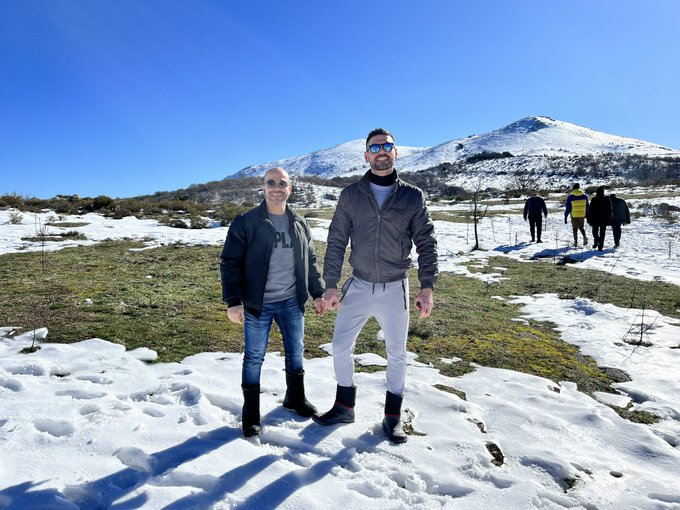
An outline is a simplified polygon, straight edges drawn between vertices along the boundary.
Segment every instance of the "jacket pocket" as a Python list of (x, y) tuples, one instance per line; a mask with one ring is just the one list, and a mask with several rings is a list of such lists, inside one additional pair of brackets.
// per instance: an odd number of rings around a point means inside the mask
[(410, 257), (412, 246), (411, 236), (404, 234), (400, 234), (400, 245), (401, 259), (406, 260)]
[(341, 297), (340, 302), (343, 302), (342, 301), (347, 294), (351, 285), (353, 281), (353, 277), (351, 277), (346, 280), (341, 289)]

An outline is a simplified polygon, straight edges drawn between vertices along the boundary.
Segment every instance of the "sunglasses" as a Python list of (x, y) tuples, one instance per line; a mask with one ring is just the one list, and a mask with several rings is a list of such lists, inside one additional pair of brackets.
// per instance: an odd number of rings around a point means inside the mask
[[(268, 180), (264, 182), (268, 188), (273, 189), (277, 187), (277, 185), (276, 181), (272, 180)], [(280, 189), (284, 189), (290, 186), (288, 182), (284, 180), (280, 180), (278, 183), (278, 187), (282, 188)]]
[(387, 143), (379, 144), (372, 144), (368, 146), (368, 150), (373, 154), (375, 154), (379, 153), (380, 149), (382, 148), (384, 152), (388, 153), (392, 151), (394, 147), (394, 143), (386, 142)]

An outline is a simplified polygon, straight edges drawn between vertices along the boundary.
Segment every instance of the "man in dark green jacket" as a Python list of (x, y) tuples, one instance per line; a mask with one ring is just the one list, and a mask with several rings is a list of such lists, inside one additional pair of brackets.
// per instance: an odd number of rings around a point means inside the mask
[(325, 303), (322, 298), (324, 289), (310, 232), (304, 219), (286, 205), (292, 189), (290, 178), (287, 172), (280, 168), (273, 168), (265, 173), (263, 187), (265, 199), (260, 205), (235, 218), (230, 226), (221, 257), (222, 300), (228, 306), (227, 315), (232, 322), (244, 325), (245, 348), (242, 373), (242, 386), (244, 397), (242, 423), (244, 435), (248, 437), (260, 434), (259, 396), (261, 368), (267, 348), (272, 321), (276, 322), (282, 334), (284, 345), (287, 389), (283, 406), (309, 418), (317, 411), (305, 398), (303, 376), (304, 307), (310, 293), (314, 300), (317, 313), (321, 315), (325, 312)]

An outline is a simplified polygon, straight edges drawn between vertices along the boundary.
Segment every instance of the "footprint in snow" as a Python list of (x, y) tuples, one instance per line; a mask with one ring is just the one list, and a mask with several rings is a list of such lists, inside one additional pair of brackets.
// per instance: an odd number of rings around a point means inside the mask
[(92, 404), (88, 404), (83, 406), (79, 409), (80, 416), (86, 416), (91, 415), (100, 411), (102, 409), (97, 405)]
[(182, 377), (183, 376), (187, 376), (193, 373), (193, 371), (189, 369), (183, 369), (160, 377), (163, 379), (166, 379), (178, 376)]
[(33, 423), (36, 429), (41, 432), (49, 434), (55, 437), (66, 437), (72, 435), (75, 430), (74, 426), (69, 422), (64, 420), (44, 419), (36, 419)]
[(104, 397), (107, 394), (103, 392), (89, 392), (81, 390), (66, 390), (64, 391), (59, 391), (54, 394), (57, 396), (69, 396), (75, 399), (80, 400), (90, 400)]
[(96, 384), (105, 385), (109, 385), (113, 383), (113, 381), (107, 378), (100, 375), (83, 375), (75, 377), (77, 380), (88, 381)]
[(209, 421), (199, 412), (194, 411), (187, 413), (183, 413), (178, 420), (178, 423), (185, 423), (191, 421), (197, 426), (206, 425)]
[(144, 408), (142, 412), (152, 417), (156, 418), (160, 418), (165, 416), (165, 413), (162, 412), (156, 409), (149, 407), (145, 408)]
[(96, 491), (77, 486), (68, 486), (64, 488), (63, 493), (64, 498), (69, 502), (75, 504), (77, 508), (85, 509), (86, 508), (94, 509), (103, 508), (107, 508), (108, 506), (105, 499), (102, 494)]
[(169, 385), (162, 385), (152, 390), (137, 392), (130, 395), (131, 400), (139, 402), (147, 401), (164, 405), (171, 405), (176, 403), (175, 398), (184, 405), (189, 407), (198, 404), (201, 398), (202, 394), (201, 390), (197, 387), (190, 384), (176, 383)]
[(115, 452), (115, 456), (125, 465), (135, 470), (148, 473), (152, 473), (153, 469), (152, 462), (152, 458), (140, 449), (135, 447), (123, 447)]
[(20, 382), (13, 379), (0, 378), (0, 386), (14, 392), (21, 392), (24, 388)]
[(10, 367), (6, 369), (10, 374), (15, 375), (25, 375), (42, 376), (46, 375), (46, 371), (44, 367), (40, 365), (36, 364), (28, 364), (26, 365), (22, 365)]

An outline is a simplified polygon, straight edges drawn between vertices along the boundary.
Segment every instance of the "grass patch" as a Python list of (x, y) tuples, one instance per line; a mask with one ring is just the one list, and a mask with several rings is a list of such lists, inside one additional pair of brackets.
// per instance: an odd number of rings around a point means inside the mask
[(462, 391), (449, 386), (440, 384), (437, 384), (433, 386), (441, 391), (443, 391), (449, 393), (454, 394), (466, 402), (467, 398), (466, 393)]
[(611, 303), (621, 308), (652, 309), (670, 317), (680, 318), (680, 293), (677, 286), (665, 282), (636, 280), (598, 270), (571, 267), (567, 265), (558, 265), (547, 259), (528, 262), (520, 262), (507, 257), (489, 257), (488, 266), (481, 269), (474, 265), (467, 267), (472, 272), (495, 272), (494, 268), (500, 266), (507, 269), (503, 272), (504, 279), (498, 284), (486, 287), (485, 293), (507, 297), (515, 295), (529, 295), (545, 293), (557, 293), (560, 298), (571, 299), (579, 297), (586, 298), (602, 303)]
[(221, 300), (219, 277), (219, 247), (190, 247), (173, 245), (145, 251), (129, 251), (141, 244), (123, 241), (102, 243), (89, 247), (70, 248), (46, 254), (46, 270), (43, 277), (39, 253), (6, 254), (0, 257), (0, 324), (18, 324), (26, 330), (44, 326), (49, 328), (49, 341), (66, 343), (96, 337), (119, 343), (131, 348), (146, 346), (159, 352), (160, 361), (176, 361), (196, 352), (221, 350), (239, 352), (242, 344), (240, 328), (228, 322)]
[(645, 424), (649, 425), (657, 423), (661, 420), (659, 417), (646, 411), (632, 409), (632, 404), (625, 408), (612, 405), (609, 405), (617, 414), (623, 418), (635, 423)]
[[(196, 246), (174, 245), (141, 251), (131, 251), (142, 245), (129, 241), (115, 241), (45, 253), (45, 273), (38, 252), (1, 255), (0, 260), (0, 325), (20, 326), (26, 330), (47, 326), (50, 342), (71, 342), (97, 337), (122, 344), (129, 348), (148, 347), (157, 351), (161, 362), (178, 361), (194, 353), (216, 351), (241, 352), (243, 348), (243, 328), (228, 321), (221, 299), (219, 268), (220, 246)], [(507, 279), (492, 287), (479, 280), (449, 273), (441, 274), (437, 285), (434, 315), (421, 321), (414, 310), (409, 331), (408, 349), (446, 375), (456, 377), (474, 370), (473, 363), (538, 375), (556, 381), (567, 380), (576, 382), (582, 392), (611, 391), (612, 379), (591, 359), (581, 354), (576, 347), (561, 341), (551, 323), (517, 322), (520, 306), (490, 297), (556, 292), (563, 297), (583, 296), (621, 306), (638, 305), (643, 296), (647, 306), (670, 316), (678, 316), (677, 289), (660, 282), (639, 282), (593, 270), (574, 270), (545, 261), (522, 263), (503, 257), (491, 257), (488, 270), (503, 265)], [(331, 342), (335, 313), (318, 318), (308, 305), (305, 333), (306, 357), (326, 356), (320, 345)], [(358, 337), (356, 354), (371, 352), (385, 356), (384, 343), (376, 337), (380, 326), (371, 318)], [(281, 336), (274, 325), (269, 350), (282, 351)], [(411, 272), (411, 297), (418, 293), (416, 274)], [(461, 357), (461, 363), (443, 363), (441, 358)], [(325, 244), (316, 242), (319, 259), (323, 259)], [(358, 370), (379, 371), (384, 367), (363, 367)], [(345, 264), (344, 277), (349, 276), (349, 267)]]
[(62, 228), (74, 228), (87, 226), (90, 224), (86, 222), (75, 222), (59, 221), (57, 222), (47, 222), (46, 225), (49, 226), (57, 227)]
[[(473, 363), (491, 367), (508, 369), (540, 376), (556, 381), (567, 380), (575, 382), (583, 392), (610, 391), (611, 381), (604, 371), (598, 367), (592, 359), (582, 355), (576, 347), (561, 340), (551, 324), (532, 321), (527, 324), (514, 321), (519, 315), (520, 306), (499, 300), (491, 299), (485, 282), (458, 275), (446, 274), (438, 280), (435, 301), (435, 310), (431, 318), (424, 320), (415, 319), (410, 326), (409, 349), (418, 354), (420, 361), (430, 363), (446, 375), (456, 377), (473, 370)], [(443, 363), (440, 358), (459, 357), (463, 362)]]
[(22, 237), (21, 240), (23, 241), (39, 243), (46, 242), (60, 242), (70, 240), (87, 240), (87, 237), (83, 234), (79, 232), (75, 231), (67, 231), (69, 232), (57, 233), (52, 233), (44, 235), (39, 235)]
[(449, 211), (431, 211), (430, 214), (433, 220), (448, 221), (454, 223), (465, 223), (469, 221), (469, 211), (465, 210), (453, 210)]
[(297, 209), (296, 207), (296, 212), (301, 215), (307, 219), (322, 219), (331, 220), (336, 209)]

